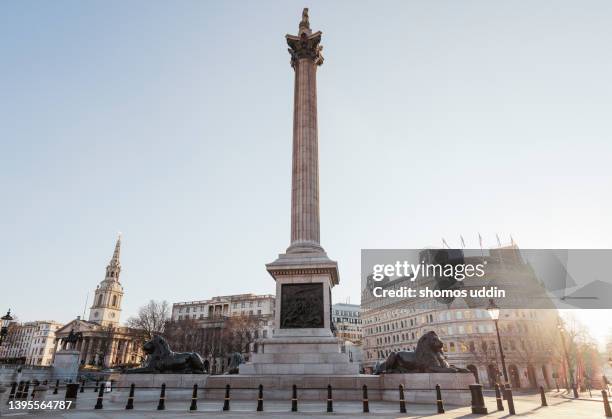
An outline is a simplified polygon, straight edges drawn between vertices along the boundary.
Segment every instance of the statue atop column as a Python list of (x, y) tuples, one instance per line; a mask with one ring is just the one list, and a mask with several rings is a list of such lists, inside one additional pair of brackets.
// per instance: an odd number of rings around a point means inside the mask
[(311, 31), (309, 23), (309, 17), (308, 13), (309, 9), (308, 8), (304, 8), (302, 14), (302, 19), (299, 25), (299, 30), (298, 34), (300, 35), (303, 33), (307, 33), (305, 34), (310, 35), (312, 31)]

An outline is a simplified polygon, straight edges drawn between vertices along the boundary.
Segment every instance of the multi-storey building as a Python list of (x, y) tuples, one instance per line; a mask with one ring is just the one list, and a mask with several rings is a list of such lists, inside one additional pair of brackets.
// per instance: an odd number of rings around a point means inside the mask
[[(166, 327), (166, 334), (174, 346), (181, 350), (197, 350), (204, 359), (205, 369), (213, 373), (225, 372), (227, 365), (227, 355), (231, 352), (241, 352), (247, 360), (254, 347), (255, 341), (259, 338), (266, 338), (272, 336), (275, 310), (275, 295), (240, 294), (238, 295), (219, 296), (206, 300), (189, 301), (174, 303), (171, 316), (172, 323)], [(188, 346), (183, 347), (186, 334), (192, 335), (192, 339)], [(187, 334), (184, 329), (188, 330)]]
[(30, 346), (27, 357), (26, 364), (45, 366), (51, 365), (55, 351), (55, 333), (62, 325), (61, 323), (53, 321), (36, 321), (36, 327), (34, 330)]
[(23, 323), (13, 322), (9, 324), (7, 337), (0, 348), (0, 358), (3, 362), (20, 363), (25, 364), (36, 326), (34, 322), (29, 322)]
[(363, 360), (362, 345), (361, 309), (360, 305), (345, 303), (332, 304), (332, 320), (335, 332), (335, 336), (342, 342), (341, 350), (349, 355), (349, 361), (361, 364)]
[[(449, 362), (457, 366), (470, 369), (481, 384), (492, 385), (500, 378), (502, 369), (495, 325), (487, 310), (482, 308), (471, 308), (463, 301), (454, 301), (452, 305), (433, 299), (388, 299), (374, 298), (367, 284), (362, 293), (362, 306), (364, 365), (367, 371), (373, 369), (377, 362), (383, 361), (392, 351), (414, 350), (420, 337), (430, 330), (435, 331), (444, 343), (444, 350)], [(556, 310), (534, 309), (502, 309), (498, 323), (509, 379), (514, 388), (543, 386), (554, 387), (554, 380), (564, 374), (561, 357), (552, 357), (554, 350), (559, 347), (557, 328), (558, 315)], [(518, 248), (513, 247), (502, 249), (507, 252), (502, 264), (499, 257), (488, 257), (487, 275), (517, 278), (522, 275), (531, 275), (532, 271), (517, 258)], [(399, 289), (407, 284), (409, 278), (398, 278), (394, 280), (387, 278), (380, 283), (385, 289)], [(512, 274), (508, 276), (506, 270), (511, 270)]]
[(332, 304), (332, 318), (336, 331), (336, 336), (342, 340), (349, 341), (355, 344), (360, 344), (362, 339), (361, 309), (360, 305), (343, 303)]
[(275, 299), (274, 295), (237, 294), (239, 295), (219, 296), (206, 300), (192, 301), (173, 303), (171, 320), (178, 321), (188, 319), (200, 320), (211, 319), (216, 317), (247, 316), (273, 316), (274, 312)]
[(55, 331), (61, 327), (61, 323), (50, 321), (34, 321), (20, 324), (16, 322), (12, 323), (9, 328), (9, 333), (5, 342), (0, 349), (0, 358), (8, 362), (17, 362), (29, 365), (44, 366), (50, 365), (53, 358), (55, 345)]

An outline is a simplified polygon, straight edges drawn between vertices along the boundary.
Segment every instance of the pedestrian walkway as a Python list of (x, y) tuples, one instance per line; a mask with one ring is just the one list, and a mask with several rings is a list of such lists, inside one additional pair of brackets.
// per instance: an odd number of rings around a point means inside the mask
[[(134, 410), (125, 410), (125, 401), (111, 401), (111, 397), (105, 397), (102, 410), (93, 410), (96, 403), (96, 394), (92, 392), (79, 393), (75, 409), (68, 411), (40, 411), (27, 413), (23, 411), (9, 411), (2, 405), (2, 417), (51, 417), (77, 419), (140, 418), (223, 418), (227, 419), (242, 418), (339, 418), (371, 417), (388, 419), (433, 417), (438, 418), (459, 418), (484, 417), (480, 415), (471, 415), (471, 407), (459, 407), (445, 406), (445, 414), (438, 414), (436, 404), (407, 404), (407, 413), (400, 415), (398, 403), (377, 401), (369, 402), (370, 413), (362, 413), (361, 401), (335, 401), (333, 405), (334, 413), (326, 413), (326, 402), (299, 401), (299, 412), (290, 412), (290, 401), (264, 401), (264, 412), (255, 412), (256, 401), (240, 400), (232, 400), (230, 412), (222, 412), (223, 401), (197, 400), (197, 411), (189, 411), (190, 401), (166, 401), (164, 411), (157, 411), (158, 403), (153, 401), (144, 402), (134, 401)], [(590, 400), (569, 399), (554, 391), (547, 393), (548, 407), (542, 407), (539, 394), (519, 394), (514, 396), (514, 400), (517, 416), (525, 417), (565, 419), (586, 418), (604, 418), (603, 403)], [(485, 404), (489, 411), (487, 418), (508, 418), (508, 412), (506, 403), (504, 411), (497, 411), (495, 397), (485, 396)], [(62, 400), (63, 396), (49, 394), (48, 400)]]

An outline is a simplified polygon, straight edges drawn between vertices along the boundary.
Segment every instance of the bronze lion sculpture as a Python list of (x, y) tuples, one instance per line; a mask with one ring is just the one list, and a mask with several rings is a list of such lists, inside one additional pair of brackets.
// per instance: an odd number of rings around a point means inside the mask
[(143, 346), (144, 351), (147, 355), (142, 367), (130, 369), (126, 370), (126, 373), (196, 373), (194, 374), (204, 373), (204, 364), (200, 355), (195, 352), (173, 352), (164, 338), (157, 335), (150, 340), (146, 342)]
[(373, 374), (377, 375), (383, 373), (414, 373), (418, 372), (425, 373), (469, 373), (469, 370), (451, 365), (447, 362), (443, 350), (443, 343), (433, 330), (424, 334), (419, 340), (415, 351), (403, 351), (393, 352), (382, 362), (376, 364)]
[(225, 374), (238, 374), (239, 372), (239, 366), (244, 363), (244, 358), (241, 353), (235, 352), (230, 354), (229, 358), (227, 372), (226, 370)]

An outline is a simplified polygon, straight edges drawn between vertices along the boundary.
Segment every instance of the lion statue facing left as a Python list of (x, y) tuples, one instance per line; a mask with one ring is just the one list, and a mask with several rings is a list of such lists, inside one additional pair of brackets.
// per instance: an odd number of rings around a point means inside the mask
[(385, 361), (379, 363), (375, 366), (373, 374), (377, 375), (383, 373), (469, 373), (469, 370), (451, 365), (447, 362), (443, 350), (443, 343), (433, 330), (424, 334), (419, 340), (415, 351), (404, 351), (392, 352)]
[(164, 338), (156, 334), (152, 339), (146, 342), (143, 346), (144, 351), (147, 355), (142, 367), (138, 368), (127, 369), (125, 373), (188, 373), (197, 374), (204, 373), (204, 364), (200, 355), (195, 352), (173, 352)]

